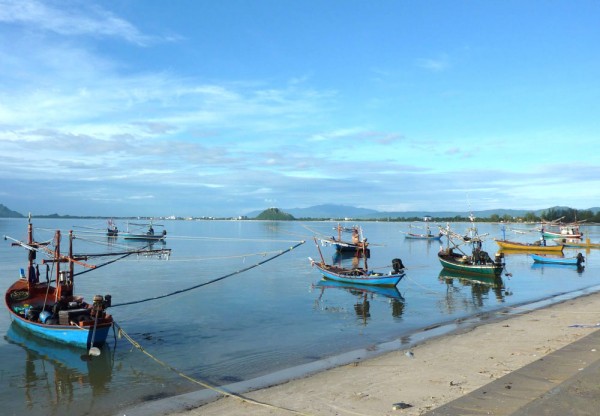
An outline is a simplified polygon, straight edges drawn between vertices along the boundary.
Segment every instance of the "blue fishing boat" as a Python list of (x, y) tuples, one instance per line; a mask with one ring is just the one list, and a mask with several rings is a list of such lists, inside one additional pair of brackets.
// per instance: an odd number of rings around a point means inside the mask
[(570, 265), (580, 267), (582, 267), (582, 264), (585, 260), (584, 256), (580, 253), (578, 253), (577, 256), (571, 257), (562, 257), (533, 254), (530, 255), (535, 263), (551, 264), (558, 265)]
[(397, 285), (400, 280), (405, 276), (404, 265), (400, 259), (392, 259), (392, 270), (388, 274), (375, 272), (368, 270), (366, 257), (364, 257), (364, 267), (357, 266), (349, 267), (345, 267), (340, 265), (326, 264), (315, 237), (315, 243), (320, 255), (322, 261), (318, 262), (309, 257), (310, 265), (317, 268), (326, 279), (342, 282), (355, 284), (385, 286), (393, 287)]
[[(72, 249), (73, 233), (69, 232), (69, 256), (62, 255), (60, 251), (61, 231), (57, 230), (52, 243), (53, 249), (49, 248), (50, 243), (39, 243), (33, 239), (33, 226), (29, 220), (28, 229), (28, 239), (26, 243), (4, 236), (14, 241), (13, 245), (18, 245), (28, 250), (28, 263), (27, 272), (22, 268), (20, 278), (7, 289), (5, 296), (5, 303), (13, 322), (37, 336), (79, 347), (87, 348), (98, 347), (104, 344), (114, 319), (105, 311), (111, 304), (111, 296), (95, 295), (92, 304), (86, 303), (81, 296), (74, 296), (74, 264), (76, 263), (85, 267), (95, 267), (82, 262), (83, 258), (74, 258)], [(45, 282), (40, 282), (39, 264), (35, 264), (37, 252), (48, 254), (50, 258), (42, 261), (42, 264), (52, 263), (56, 272), (55, 279), (51, 281), (48, 267)], [(68, 263), (67, 270), (61, 270), (61, 263)]]
[(326, 279), (355, 284), (387, 286), (392, 287), (396, 286), (405, 275), (399, 259), (394, 259), (393, 266), (393, 270), (388, 274), (378, 273), (362, 268), (346, 268), (315, 261), (311, 258), (309, 258), (311, 265), (317, 268)]

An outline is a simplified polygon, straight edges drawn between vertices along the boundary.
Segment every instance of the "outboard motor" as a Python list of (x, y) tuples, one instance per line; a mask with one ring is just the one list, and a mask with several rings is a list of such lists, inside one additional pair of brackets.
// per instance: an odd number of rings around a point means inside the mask
[(580, 253), (578, 253), (576, 257), (577, 261), (577, 266), (580, 267), (581, 267), (581, 265), (585, 260), (584, 256)]
[(401, 271), (405, 268), (400, 258), (394, 258), (392, 261), (392, 266), (394, 274), (399, 274), (403, 272)]
[(495, 257), (494, 262), (497, 264), (502, 264), (504, 259), (504, 253), (498, 252), (496, 254), (495, 252)]

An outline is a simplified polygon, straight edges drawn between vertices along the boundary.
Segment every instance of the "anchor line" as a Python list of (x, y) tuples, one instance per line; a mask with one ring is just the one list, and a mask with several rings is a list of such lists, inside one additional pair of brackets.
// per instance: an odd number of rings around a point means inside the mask
[(221, 388), (213, 386), (204, 381), (193, 378), (187, 375), (151, 354), (128, 334), (115, 322), (112, 326), (117, 328), (119, 336), (123, 336), (131, 345), (156, 362), (160, 365), (174, 372), (178, 375), (193, 383), (197, 384), (206, 388), (214, 391), (223, 395), (238, 399), (247, 403), (261, 406), (272, 409), (276, 409), (303, 416), (311, 416), (307, 414), (293, 409), (273, 405), (249, 398), (233, 392), (228, 392)]
[(217, 282), (252, 269), (268, 262), (286, 253), (291, 251), (305, 243), (305, 241), (301, 241), (295, 245), (272, 256), (253, 265), (247, 267), (225, 275), (194, 286), (169, 293), (157, 296), (129, 302), (114, 304), (110, 307), (116, 307), (137, 304), (160, 299), (183, 293)]
[[(113, 263), (123, 259), (133, 254), (140, 253), (139, 249), (138, 251), (133, 251), (126, 254), (122, 256), (104, 263), (97, 265), (92, 269), (87, 269), (77, 273), (74, 273), (73, 276), (77, 276), (91, 271), (99, 268)], [(144, 248), (148, 247), (148, 245), (144, 247)]]

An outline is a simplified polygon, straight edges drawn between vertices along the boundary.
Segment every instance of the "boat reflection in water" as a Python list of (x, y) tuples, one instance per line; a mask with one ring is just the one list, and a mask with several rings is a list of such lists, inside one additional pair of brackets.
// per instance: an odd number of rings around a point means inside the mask
[[(505, 297), (512, 293), (507, 291), (501, 276), (472, 276), (448, 270), (442, 270), (439, 274), (439, 280), (447, 285), (446, 303), (447, 303), (446, 309), (449, 311), (457, 310), (462, 306), (466, 306), (468, 310), (471, 307), (479, 308), (484, 306), (485, 301), (489, 299), (492, 293), (498, 303), (503, 303)], [(471, 297), (470, 302), (465, 298), (459, 300), (460, 297), (456, 295), (462, 292), (465, 287), (471, 288)], [(454, 284), (458, 281), (459, 285)]]
[(580, 275), (581, 275), (586, 268), (582, 265), (572, 264), (573, 265), (564, 264), (540, 263), (534, 262), (531, 266), (531, 270), (539, 270), (543, 275), (545, 271), (549, 271), (553, 273), (559, 270), (566, 271), (570, 270), (575, 272)]
[(108, 390), (112, 375), (113, 354), (107, 344), (100, 348), (101, 355), (91, 357), (87, 351), (43, 339), (35, 336), (24, 330), (13, 322), (6, 333), (5, 339), (10, 343), (22, 347), (25, 351), (25, 359), (24, 376), (22, 382), (26, 406), (31, 414), (69, 414), (69, 409), (75, 406), (79, 409), (76, 413), (80, 413), (80, 407), (89, 407), (92, 415)]
[(326, 289), (342, 290), (347, 292), (356, 297), (356, 301), (354, 308), (357, 318), (361, 319), (365, 326), (371, 317), (370, 311), (371, 301), (378, 299), (387, 300), (391, 308), (391, 313), (394, 318), (400, 318), (404, 310), (404, 299), (396, 287), (385, 287), (369, 285), (354, 284), (329, 280), (321, 280), (314, 287), (320, 289), (320, 293), (316, 302), (320, 303), (324, 295)]

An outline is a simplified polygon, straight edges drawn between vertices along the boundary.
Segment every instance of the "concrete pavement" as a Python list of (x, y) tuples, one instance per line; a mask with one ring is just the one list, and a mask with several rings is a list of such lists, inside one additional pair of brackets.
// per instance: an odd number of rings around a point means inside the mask
[[(425, 416), (479, 416), (483, 415), (508, 416), (600, 416), (600, 330), (592, 329), (592, 333), (579, 340), (545, 356), (526, 366), (440, 407), (427, 412)], [(475, 348), (486, 348), (478, 344)]]

